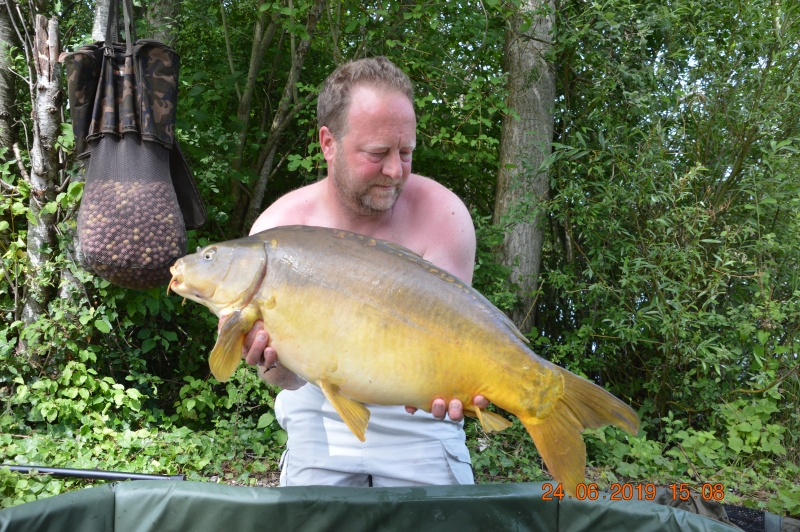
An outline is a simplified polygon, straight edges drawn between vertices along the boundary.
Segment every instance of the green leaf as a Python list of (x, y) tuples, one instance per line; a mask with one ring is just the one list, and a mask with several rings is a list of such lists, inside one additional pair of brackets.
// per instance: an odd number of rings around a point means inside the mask
[(758, 331), (757, 334), (758, 339), (759, 343), (763, 346), (767, 346), (766, 345), (769, 339), (770, 335), (768, 332), (764, 331)]
[(274, 415), (271, 413), (266, 413), (259, 417), (257, 428), (262, 429), (269, 426), (274, 420)]
[(156, 340), (152, 338), (147, 338), (149, 339), (144, 340), (142, 344), (142, 353), (144, 354), (148, 352), (153, 349), (156, 345)]
[(111, 328), (109, 324), (104, 320), (96, 320), (94, 323), (95, 328), (96, 328), (101, 332), (105, 334), (108, 334), (111, 330)]

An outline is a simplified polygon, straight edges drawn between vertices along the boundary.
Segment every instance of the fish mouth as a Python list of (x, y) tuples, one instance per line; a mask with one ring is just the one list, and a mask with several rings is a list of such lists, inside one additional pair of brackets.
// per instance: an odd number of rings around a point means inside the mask
[(170, 273), (172, 273), (172, 277), (167, 287), (166, 293), (168, 296), (171, 290), (177, 294), (178, 293), (174, 288), (184, 283), (184, 277), (180, 270), (177, 263), (170, 267)]
[[(190, 299), (206, 306), (219, 316), (221, 309), (212, 303), (214, 292), (210, 296), (204, 293), (200, 287), (194, 286), (190, 281), (187, 285), (185, 274), (180, 261), (179, 261), (169, 268), (172, 274), (172, 278), (167, 286), (167, 295), (171, 291), (185, 299)], [(215, 293), (219, 286), (215, 286)]]

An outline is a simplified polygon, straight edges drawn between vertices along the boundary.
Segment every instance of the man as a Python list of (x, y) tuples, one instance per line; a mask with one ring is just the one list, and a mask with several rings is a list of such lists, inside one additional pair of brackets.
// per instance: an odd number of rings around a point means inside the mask
[[(256, 221), (250, 234), (278, 226), (298, 224), (342, 229), (398, 243), (467, 282), (472, 280), (476, 241), (470, 214), (456, 195), (434, 181), (411, 173), (412, 154), (416, 143), (416, 121), (413, 105), (413, 90), (408, 77), (386, 58), (379, 57), (352, 62), (337, 69), (328, 77), (318, 99), (318, 118), (321, 149), (329, 167), (327, 178), (287, 194), (270, 206)], [(280, 365), (279, 356), (269, 345), (269, 334), (258, 321), (245, 340), (244, 356), (249, 364), (257, 365), (262, 379), (285, 389), (276, 398), (276, 418), (289, 434), (287, 449), (281, 461), (281, 485), (403, 486), (431, 484), (474, 483), (462, 428), (463, 406), (457, 399), (446, 405), (443, 398), (434, 399), (430, 415), (408, 407), (369, 406), (371, 416), (364, 444), (353, 435), (325, 399), (321, 391)], [(489, 404), (486, 399), (478, 395), (473, 401), (483, 409)]]

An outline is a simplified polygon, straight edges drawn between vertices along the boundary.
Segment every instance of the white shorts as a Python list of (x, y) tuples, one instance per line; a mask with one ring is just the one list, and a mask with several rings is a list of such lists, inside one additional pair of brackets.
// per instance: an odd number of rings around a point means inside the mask
[(434, 418), (428, 413), (418, 411), (413, 415), (408, 414), (404, 407), (367, 405), (371, 413), (365, 442), (360, 442), (344, 423), (317, 386), (307, 384), (296, 390), (279, 392), (275, 402), (275, 411), (278, 422), (288, 433), (287, 449), (281, 459), (281, 486), (316, 485), (393, 487), (397, 486), (474, 484), (469, 454), (465, 444), (464, 424)]

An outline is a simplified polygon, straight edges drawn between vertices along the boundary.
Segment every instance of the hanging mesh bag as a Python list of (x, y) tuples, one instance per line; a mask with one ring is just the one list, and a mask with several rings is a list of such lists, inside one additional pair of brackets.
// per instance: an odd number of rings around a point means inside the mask
[(100, 277), (126, 288), (145, 289), (164, 284), (170, 280), (169, 267), (187, 252), (186, 228), (203, 225), (205, 213), (199, 194), (174, 136), (175, 113), (177, 102), (179, 58), (171, 48), (157, 41), (135, 39), (131, 0), (124, 0), (125, 45), (115, 42), (118, 9), (116, 0), (112, 0), (105, 41), (82, 47), (66, 59), (71, 111), (78, 155), (85, 160), (85, 186), (78, 218), (78, 235), (86, 264)]
[(187, 241), (184, 223), (169, 173), (161, 170), (169, 165), (169, 151), (158, 143), (144, 141), (136, 134), (129, 134), (121, 138), (110, 135), (100, 141), (91, 142), (91, 156), (88, 161), (84, 193), (78, 223), (78, 230), (84, 255), (88, 263), (98, 275), (115, 284), (128, 288), (148, 288), (166, 283), (170, 278), (169, 267), (180, 257), (186, 254)]

